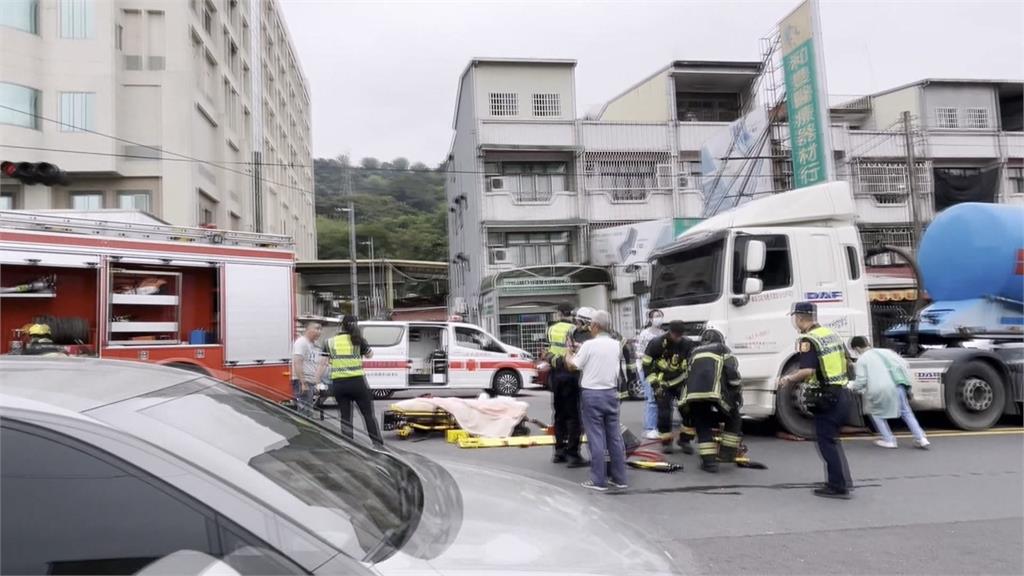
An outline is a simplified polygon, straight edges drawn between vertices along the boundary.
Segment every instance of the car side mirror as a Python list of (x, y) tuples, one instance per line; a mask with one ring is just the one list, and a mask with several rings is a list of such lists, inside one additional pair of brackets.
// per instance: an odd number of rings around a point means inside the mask
[(193, 550), (179, 550), (146, 566), (136, 574), (140, 576), (168, 576), (177, 575), (200, 576), (242, 576), (239, 572), (223, 561), (212, 556)]
[(751, 277), (747, 277), (744, 282), (744, 294), (748, 296), (758, 294), (763, 291), (763, 281), (759, 278)]
[(760, 240), (749, 240), (746, 245), (744, 268), (745, 272), (750, 273), (759, 273), (764, 269), (766, 261), (766, 244)]

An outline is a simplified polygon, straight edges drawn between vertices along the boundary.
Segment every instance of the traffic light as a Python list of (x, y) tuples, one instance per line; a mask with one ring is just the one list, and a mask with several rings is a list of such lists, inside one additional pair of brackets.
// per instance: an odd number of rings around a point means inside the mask
[(3, 161), (0, 165), (0, 171), (3, 175), (17, 180), (26, 185), (42, 184), (47, 186), (64, 185), (70, 184), (66, 173), (53, 164), (43, 162), (39, 163), (19, 162)]

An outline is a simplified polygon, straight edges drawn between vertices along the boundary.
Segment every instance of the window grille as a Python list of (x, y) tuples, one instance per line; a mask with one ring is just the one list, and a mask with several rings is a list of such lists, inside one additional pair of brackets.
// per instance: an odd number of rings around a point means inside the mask
[(490, 110), (492, 116), (518, 116), (518, 94), (514, 93), (490, 93)]
[(555, 117), (560, 116), (560, 95), (556, 93), (548, 93), (544, 94), (533, 94), (533, 115), (536, 117)]

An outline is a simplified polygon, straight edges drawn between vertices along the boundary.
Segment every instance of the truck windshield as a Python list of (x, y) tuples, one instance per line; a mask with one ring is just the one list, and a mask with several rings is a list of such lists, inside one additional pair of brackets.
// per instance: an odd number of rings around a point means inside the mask
[(720, 297), (722, 290), (724, 239), (718, 240), (662, 256), (655, 262), (652, 271), (652, 280), (650, 306), (656, 308), (684, 305), (703, 304), (713, 302)]

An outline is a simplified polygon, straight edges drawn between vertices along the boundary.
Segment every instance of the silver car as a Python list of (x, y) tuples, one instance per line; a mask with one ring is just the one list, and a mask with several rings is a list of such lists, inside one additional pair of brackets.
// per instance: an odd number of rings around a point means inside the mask
[(531, 574), (616, 575), (677, 574), (668, 554), (651, 546), (642, 534), (594, 506), (602, 498), (579, 494), (569, 484), (555, 484), (522, 475), (456, 463), (442, 465), (416, 455), (346, 440), (320, 424), (215, 379), (176, 369), (140, 363), (67, 358), (52, 359), (0, 357), (0, 497), (0, 572), (7, 574), (393, 574), (485, 576)]

